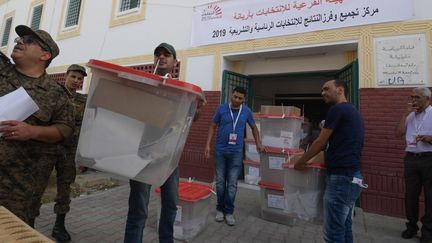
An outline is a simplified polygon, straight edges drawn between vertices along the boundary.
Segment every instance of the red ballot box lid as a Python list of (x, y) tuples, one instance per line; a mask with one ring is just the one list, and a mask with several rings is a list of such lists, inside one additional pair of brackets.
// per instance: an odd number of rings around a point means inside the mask
[(86, 66), (106, 71), (117, 73), (121, 77), (130, 79), (135, 81), (144, 83), (155, 86), (159, 86), (160, 85), (170, 87), (188, 92), (197, 95), (199, 99), (205, 100), (203, 91), (199, 86), (182, 81), (175, 79), (169, 78), (165, 78), (155, 74), (148, 73), (143, 71), (130, 68), (94, 59), (90, 59)]
[[(207, 198), (211, 193), (211, 187), (206, 185), (201, 184), (192, 182), (188, 182), (180, 181), (179, 184), (179, 190), (178, 188), (179, 195), (179, 199), (183, 201), (194, 202)], [(155, 190), (156, 193), (160, 193), (160, 187)]]
[(244, 160), (243, 163), (248, 165), (252, 165), (259, 166), (260, 164), (260, 162), (256, 161), (248, 160)]
[(281, 185), (279, 185), (275, 184), (262, 181), (261, 181), (257, 183), (259, 184), (258, 185), (264, 188), (269, 189), (277, 190), (282, 191), (284, 190), (284, 187)]

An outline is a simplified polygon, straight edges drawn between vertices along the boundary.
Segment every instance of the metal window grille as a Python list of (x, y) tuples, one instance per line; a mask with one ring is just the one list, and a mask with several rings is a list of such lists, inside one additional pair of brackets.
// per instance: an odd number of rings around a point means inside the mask
[(1, 46), (6, 46), (8, 43), (9, 38), (10, 34), (11, 27), (12, 23), (12, 17), (6, 20), (5, 26), (3, 32), (1, 43)]
[(66, 18), (65, 23), (65, 27), (68, 27), (78, 25), (79, 15), (80, 14), (81, 0), (69, 0), (69, 4), (68, 6)]
[(235, 87), (239, 86), (240, 87), (244, 87), (247, 92), (245, 99), (245, 105), (246, 103), (249, 107), (253, 107), (253, 92), (252, 94), (253, 89), (252, 80), (250, 77), (237, 73), (226, 70), (224, 70), (223, 73), (222, 81), (221, 104), (228, 103), (230, 102), (230, 99), (233, 91)]
[[(136, 70), (140, 70), (149, 73), (153, 73), (154, 69), (154, 64), (146, 64), (142, 65), (130, 66), (128, 67)], [(178, 62), (174, 69), (172, 73), (173, 78), (178, 78), (179, 76), (180, 66), (180, 62)]]
[(30, 28), (34, 30), (38, 30), (39, 29), (42, 15), (43, 5), (39, 5), (35, 7), (34, 6), (31, 21)]
[(49, 74), (50, 78), (62, 85), (64, 85), (66, 77), (66, 73), (56, 73), (54, 74)]
[(139, 8), (140, 4), (140, 0), (121, 0), (120, 9), (119, 8), (120, 12), (121, 12), (136, 8)]

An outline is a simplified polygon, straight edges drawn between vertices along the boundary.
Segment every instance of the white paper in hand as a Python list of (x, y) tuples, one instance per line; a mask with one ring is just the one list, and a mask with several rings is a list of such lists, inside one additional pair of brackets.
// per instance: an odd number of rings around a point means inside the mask
[(4, 96), (0, 97), (0, 121), (10, 120), (14, 120), (23, 121), (40, 109), (28, 94), (22, 86), (16, 90)]

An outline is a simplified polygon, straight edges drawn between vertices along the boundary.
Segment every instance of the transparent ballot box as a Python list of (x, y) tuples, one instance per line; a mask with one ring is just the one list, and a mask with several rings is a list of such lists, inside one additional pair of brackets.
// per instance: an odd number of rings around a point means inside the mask
[(255, 161), (245, 160), (243, 161), (244, 167), (244, 179), (245, 183), (253, 185), (258, 185), (258, 183), (261, 179), (260, 172), (260, 163)]
[(301, 220), (317, 222), (321, 222), (323, 218), (323, 198), (325, 187), (325, 177), (326, 175), (324, 165), (321, 163), (308, 163), (305, 169), (301, 171), (291, 168), (284, 164), (285, 177), (284, 175), (284, 189), (285, 205), (284, 209), (286, 213), (294, 215)]
[(259, 182), (261, 197), (261, 217), (265, 220), (282, 224), (291, 226), (295, 224), (296, 220), (292, 215), (286, 213), (285, 211), (284, 194), (284, 190), (283, 186), (262, 181)]
[(158, 186), (164, 183), (173, 170), (177, 167), (186, 138), (188, 134), (199, 100), (204, 98), (202, 90), (197, 86), (177, 80), (164, 78), (159, 76), (97, 60), (91, 60), (87, 65), (92, 69), (92, 77), (77, 150), (76, 159), (77, 164), (89, 167), (125, 178), (139, 181)]
[[(177, 206), (177, 212), (174, 227), (174, 237), (175, 239), (188, 241), (192, 239), (203, 230), (206, 225), (207, 220), (211, 207), (211, 187), (209, 186), (193, 182), (189, 182), (179, 181), (179, 202)], [(159, 223), (161, 207), (160, 200), (160, 190), (159, 188), (155, 190), (158, 195), (157, 198), (158, 226)]]
[(244, 139), (245, 149), (245, 159), (248, 160), (259, 162), (260, 160), (260, 154), (257, 150), (256, 146), (255, 141), (254, 139)]
[(266, 182), (279, 185), (283, 185), (284, 181), (284, 173), (283, 164), (290, 164), (297, 160), (299, 156), (305, 152), (300, 149), (279, 149), (266, 147), (265, 152), (260, 154), (261, 174), (261, 179)]
[(303, 121), (303, 117), (294, 114), (290, 115), (282, 114), (260, 114), (261, 135), (262, 141), (263, 146), (285, 149), (298, 149), (299, 147), (302, 134), (301, 126)]

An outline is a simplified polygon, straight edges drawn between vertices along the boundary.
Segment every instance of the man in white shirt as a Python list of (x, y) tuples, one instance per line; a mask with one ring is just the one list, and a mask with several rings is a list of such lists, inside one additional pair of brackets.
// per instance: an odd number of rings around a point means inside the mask
[(417, 223), (419, 216), (419, 197), (423, 187), (425, 200), (425, 215), (421, 218), (422, 226), (420, 243), (432, 243), (432, 108), (430, 104), (431, 92), (429, 88), (424, 87), (414, 88), (411, 94), (407, 109), (396, 128), (396, 135), (399, 137), (405, 137), (406, 141), (406, 155), (404, 160), (405, 178), (405, 203), (406, 217), (408, 221), (406, 224), (407, 228), (402, 234), (402, 238), (412, 238), (417, 234), (418, 228)]

